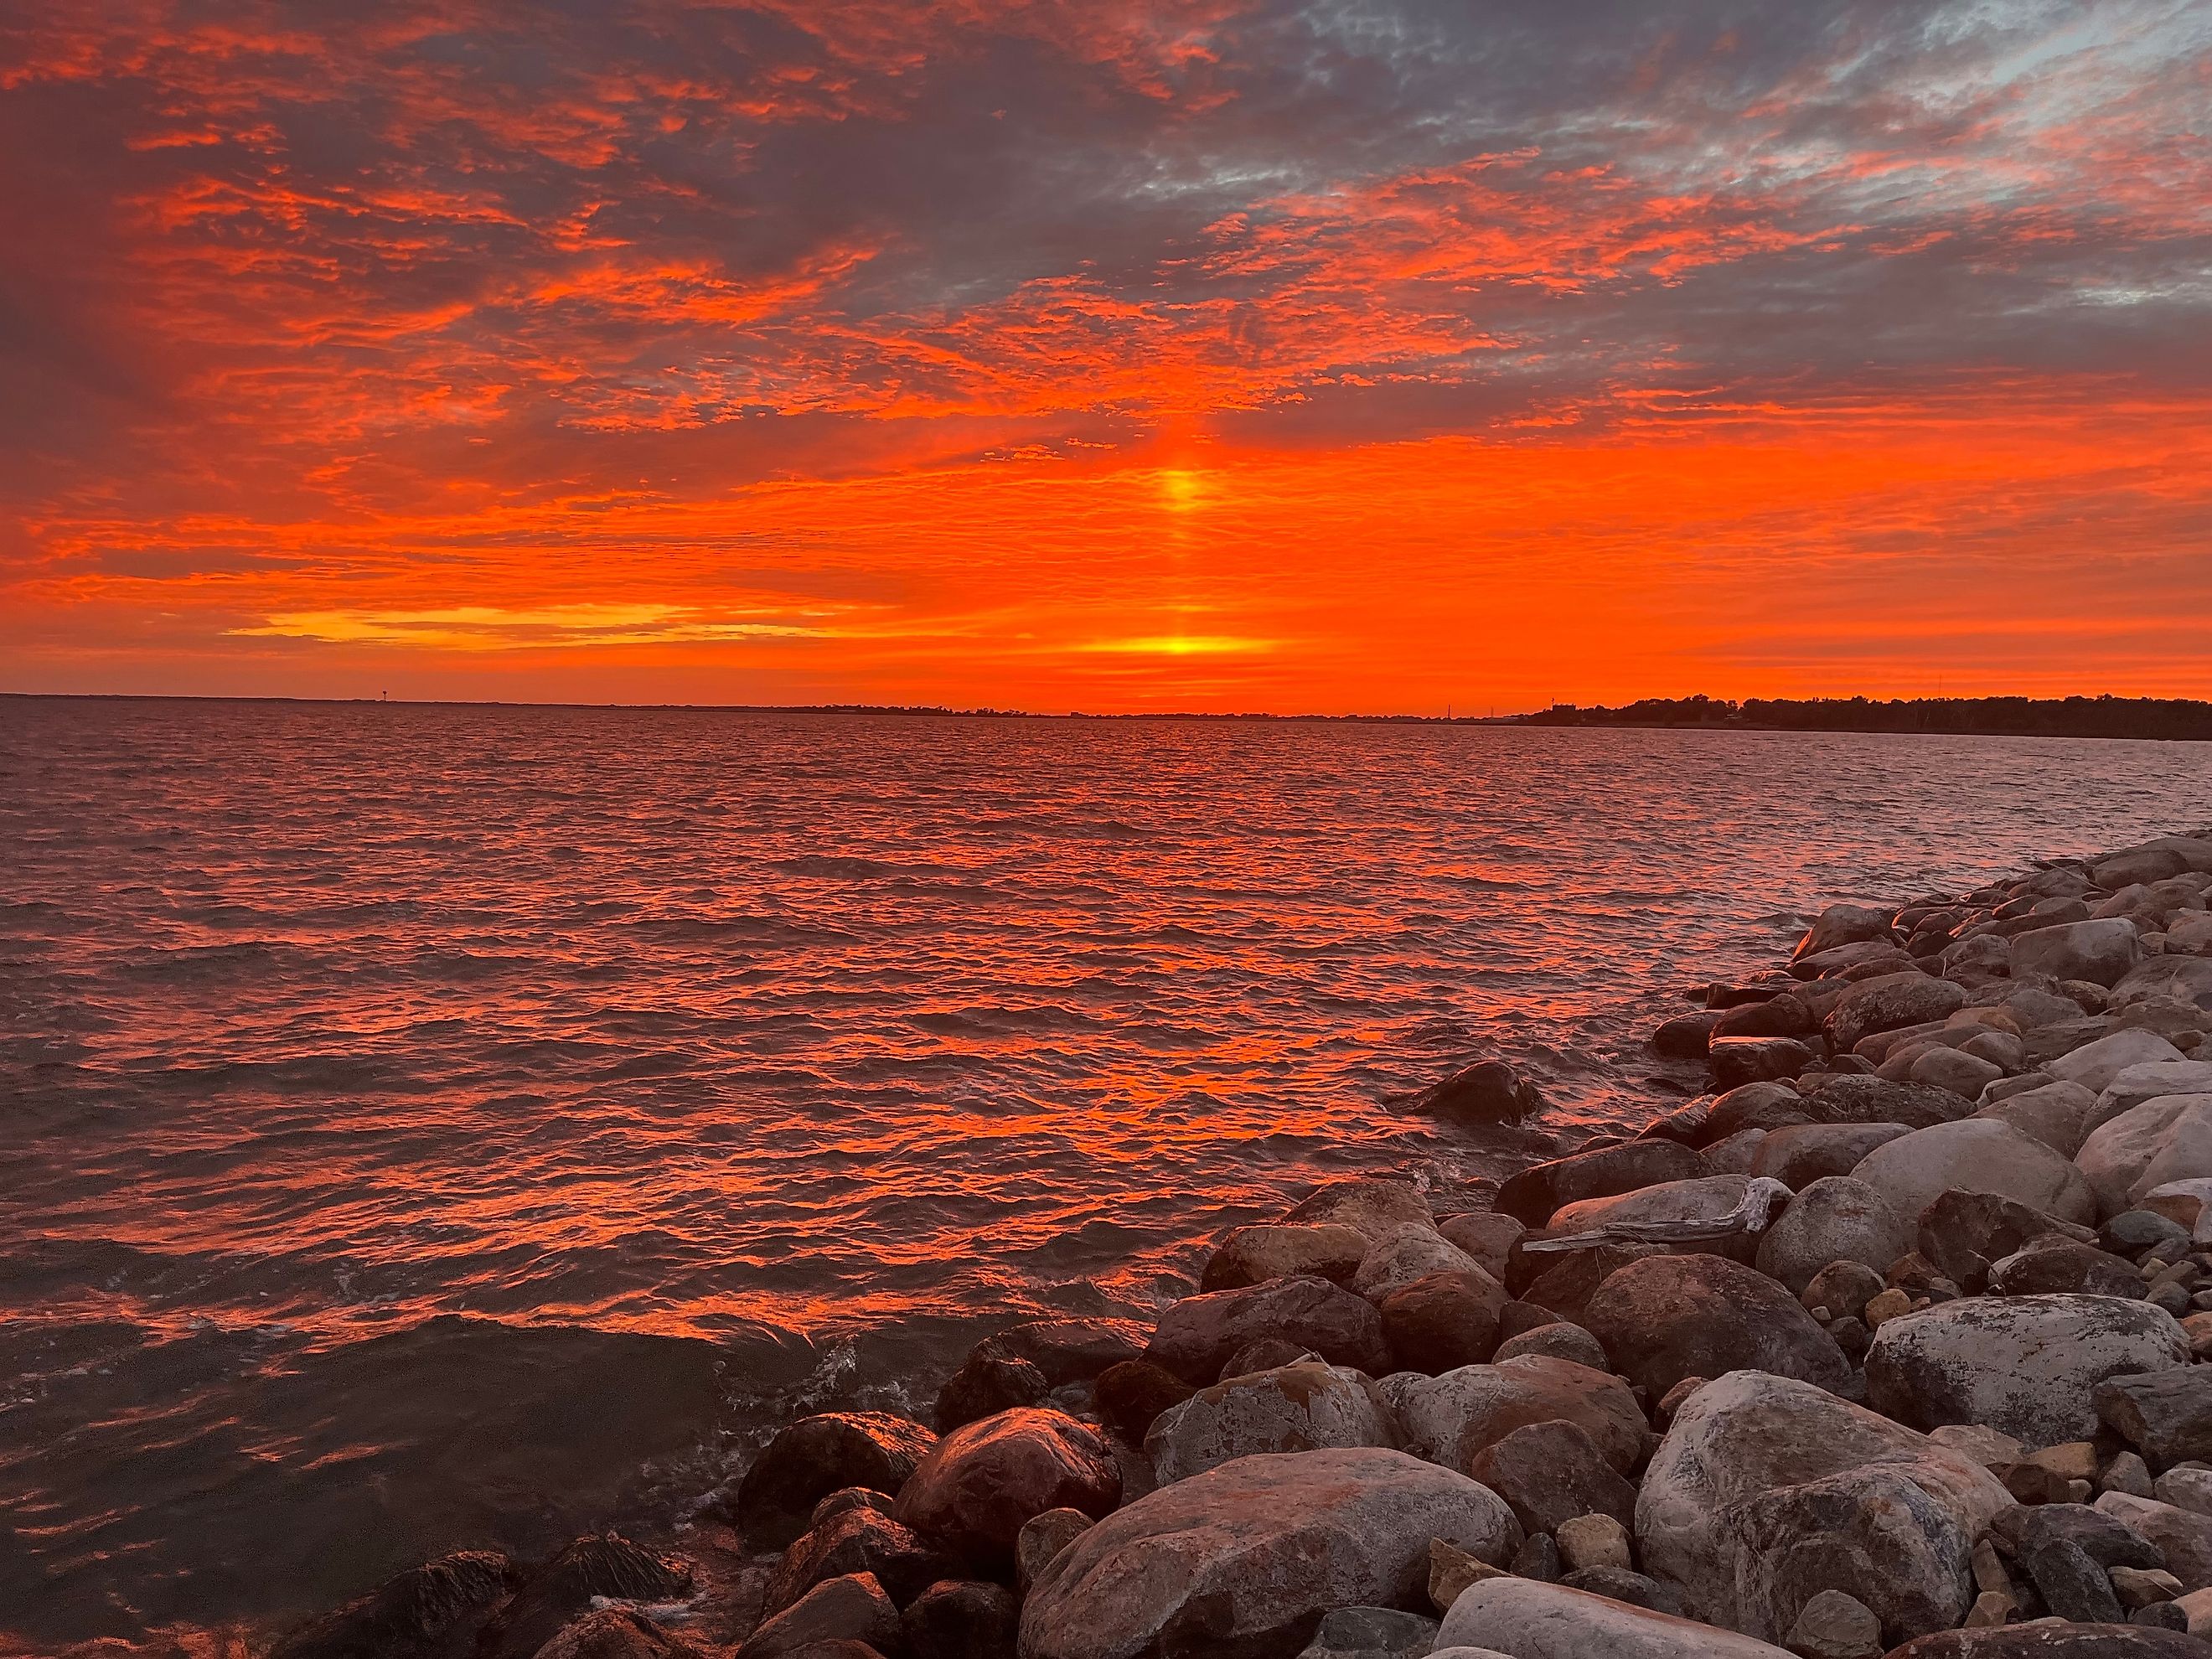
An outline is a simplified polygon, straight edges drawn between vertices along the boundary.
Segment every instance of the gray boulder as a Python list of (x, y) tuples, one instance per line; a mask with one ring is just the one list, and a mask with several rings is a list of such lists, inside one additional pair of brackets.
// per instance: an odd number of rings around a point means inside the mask
[(1446, 1239), (1476, 1261), (1493, 1279), (1503, 1279), (1512, 1246), (1525, 1234), (1526, 1227), (1515, 1218), (1494, 1212), (1476, 1212), (1449, 1217), (1438, 1224), (1438, 1231)]
[(1879, 1191), (1901, 1218), (1914, 1224), (1929, 1203), (1947, 1188), (1993, 1193), (2066, 1220), (2089, 1224), (2096, 1219), (2094, 1195), (2081, 1171), (2047, 1146), (2003, 1123), (1971, 1118), (1917, 1131), (1879, 1146), (1854, 1170), (1852, 1177)]
[(2062, 1079), (2076, 1083), (2099, 1095), (2124, 1071), (2146, 1063), (2179, 1060), (2186, 1058), (2172, 1043), (2156, 1033), (2139, 1028), (2127, 1028), (2111, 1031), (2049, 1060), (2044, 1068)]
[(2120, 1071), (2094, 1098), (2094, 1109), (2086, 1115), (2084, 1134), (2135, 1106), (2163, 1096), (2212, 1092), (2212, 1060), (2179, 1060), (2144, 1061)]
[(1326, 1448), (1397, 1447), (1400, 1437), (1390, 1412), (1369, 1378), (1356, 1371), (1310, 1360), (1237, 1377), (1205, 1389), (1158, 1417), (1146, 1437), (1146, 1449), (1162, 1484), (1182, 1480), (1242, 1456), (1261, 1453), (1300, 1452)]
[(1370, 1249), (1369, 1240), (1358, 1231), (1337, 1224), (1273, 1224), (1237, 1227), (1224, 1237), (1208, 1263), (1200, 1285), (1203, 1291), (1240, 1288), (1280, 1278), (1310, 1274), (1344, 1284), (1352, 1278)]
[(1435, 1273), (1483, 1273), (1476, 1261), (1449, 1243), (1430, 1223), (1405, 1225), (1371, 1243), (1351, 1283), (1354, 1291), (1378, 1306), (1394, 1292)]
[(1395, 1609), (1362, 1607), (1335, 1609), (1325, 1615), (1312, 1641), (1298, 1655), (1297, 1659), (1422, 1659), (1430, 1653), (1438, 1625), (1435, 1620)]
[(1381, 1177), (1362, 1177), (1324, 1184), (1280, 1218), (1284, 1224), (1327, 1224), (1350, 1227), (1373, 1243), (1411, 1223), (1434, 1226), (1434, 1218), (1427, 1200), (1413, 1182)]
[(2075, 1156), (2089, 1128), (2087, 1119), (2098, 1098), (2079, 1085), (2061, 1081), (2050, 1081), (1978, 1108), (1971, 1121), (1994, 1121), (2006, 1123), (2069, 1159)]
[[(1668, 1182), (1624, 1194), (1583, 1200), (1560, 1207), (1543, 1231), (1547, 1236), (1563, 1236), (1591, 1231), (1613, 1224), (1664, 1220), (1717, 1220), (1733, 1215), (1745, 1202), (1750, 1178), (1741, 1174), (1722, 1174), (1689, 1180)], [(1741, 1232), (1707, 1240), (1686, 1241), (1674, 1248), (1692, 1251), (1721, 1253), (1738, 1249), (1747, 1255), (1753, 1239)]]
[(1708, 1382), (1681, 1406), (1645, 1474), (1636, 1515), (1646, 1569), (1681, 1585), (1691, 1613), (1765, 1640), (1782, 1640), (1811, 1599), (1831, 1589), (1852, 1595), (1874, 1609), (1892, 1641), (1956, 1625), (1974, 1600), (1971, 1548), (1995, 1516), (2013, 1504), (2002, 1484), (1972, 1460), (1808, 1383), (1747, 1370)]
[(1414, 1606), (1427, 1583), (1431, 1540), (1441, 1540), (1495, 1566), (1510, 1560), (1522, 1535), (1504, 1502), (1467, 1476), (1383, 1449), (1350, 1449), (1243, 1458), (1140, 1497), (1078, 1536), (1042, 1571), (1022, 1611), (1021, 1659), (1167, 1659), (1200, 1653), (1293, 1654), (1324, 1614), (1338, 1607)]
[(879, 1650), (896, 1650), (900, 1644), (901, 1626), (897, 1610), (874, 1576), (864, 1573), (829, 1579), (813, 1587), (799, 1601), (768, 1619), (736, 1650), (734, 1659), (780, 1659), (818, 1644), (842, 1640), (863, 1643)]
[(1827, 1017), (1826, 1033), (1837, 1053), (1851, 1053), (1862, 1038), (1886, 1031), (1940, 1021), (1965, 1005), (1966, 993), (1960, 985), (1914, 970), (1866, 980), (1858, 983), (1838, 1001)]
[(2118, 1492), (2100, 1494), (2093, 1507), (2153, 1545), (2164, 1558), (2165, 1568), (2180, 1581), (2184, 1593), (2212, 1588), (2212, 1517), (2154, 1499), (2148, 1499)]
[(1479, 1452), (1519, 1428), (1554, 1419), (1573, 1422), (1590, 1436), (1616, 1469), (1630, 1473), (1642, 1462), (1650, 1438), (1643, 1412), (1628, 1386), (1619, 1376), (1564, 1359), (1523, 1355), (1489, 1364), (1467, 1366), (1433, 1378), (1407, 1372), (1383, 1378), (1378, 1385), (1394, 1410), (1408, 1449), (1429, 1460), (1463, 1471)]
[(1949, 1122), (1969, 1115), (1973, 1103), (1948, 1090), (1865, 1075), (1834, 1073), (1806, 1079), (1800, 1103), (1808, 1121), (1830, 1124), (1869, 1124), (1900, 1123), (1913, 1130)]
[(2168, 1369), (2190, 1363), (2187, 1337), (2170, 1316), (2148, 1303), (2084, 1295), (2036, 1295), (2006, 1298), (1966, 1298), (1888, 1320), (1877, 1329), (1865, 1361), (1869, 1403), (1887, 1417), (1924, 1431), (1942, 1425), (1980, 1425), (2012, 1436), (2031, 1448), (2093, 1438), (2100, 1426), (2093, 1398), (2096, 1385), (2115, 1376)]
[(1590, 1298), (1584, 1322), (1622, 1373), (1656, 1401), (1686, 1376), (1714, 1377), (1740, 1369), (1765, 1370), (1831, 1389), (1844, 1387), (1851, 1368), (1836, 1343), (1787, 1291), (1771, 1279), (1723, 1256), (1653, 1256), (1630, 1264), (1608, 1278)]
[(2149, 1191), (2167, 1182), (2212, 1176), (2212, 1092), (2155, 1097), (2128, 1109), (2098, 1128), (2086, 1139), (2075, 1161), (2093, 1188), (2100, 1213), (2109, 1217), (2135, 1206)]
[(2058, 981), (2081, 981), (2111, 988), (2142, 960), (2141, 943), (2134, 924), (2120, 918), (2076, 921), (2021, 933), (2012, 939), (2012, 962), (2015, 976), (2040, 974)]
[(1816, 1179), (1802, 1190), (1759, 1240), (1756, 1261), (1759, 1269), (1800, 1294), (1821, 1270), (1838, 1261), (1862, 1263), (1880, 1275), (1913, 1248), (1913, 1228), (1875, 1188), (1850, 1176)]
[(1438, 1633), (1435, 1659), (1466, 1649), (1510, 1655), (1515, 1659), (1792, 1659), (1786, 1650), (1761, 1640), (1573, 1589), (1508, 1576), (1475, 1583), (1462, 1593), (1446, 1613)]
[(1542, 1226), (1559, 1206), (1587, 1199), (1613, 1196), (1662, 1182), (1697, 1178), (1712, 1172), (1699, 1152), (1677, 1141), (1655, 1139), (1629, 1141), (1530, 1166), (1508, 1178), (1498, 1192), (1496, 1211), (1531, 1226)]
[(2124, 1007), (2140, 1001), (2166, 998), (2212, 1011), (2212, 957), (2176, 955), (2154, 957), (2143, 963), (2112, 988), (2112, 1006)]

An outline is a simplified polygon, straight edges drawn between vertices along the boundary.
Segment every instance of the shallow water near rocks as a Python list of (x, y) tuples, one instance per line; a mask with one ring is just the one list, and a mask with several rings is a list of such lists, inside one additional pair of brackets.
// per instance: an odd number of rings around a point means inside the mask
[(1262, 722), (1032, 720), (456, 707), (0, 700), (0, 1627), (23, 1650), (298, 1617), (439, 1549), (488, 1542), (534, 1551), (592, 1523), (666, 1527), (774, 1422), (851, 1401), (926, 1415), (936, 1384), (982, 1329), (1035, 1311), (1143, 1313), (1191, 1285), (1211, 1236), (1336, 1175), (1398, 1170), (1440, 1184), (1510, 1166), (1534, 1138), (1481, 1139), (1390, 1103), (1471, 1059), (1503, 1054), (1540, 1083), (1555, 1133), (1637, 1121), (1696, 1087), (1641, 1047), (1692, 984), (1769, 964), (1819, 903), (1971, 884), (2032, 857), (2112, 848), (2212, 817), (2212, 745)]

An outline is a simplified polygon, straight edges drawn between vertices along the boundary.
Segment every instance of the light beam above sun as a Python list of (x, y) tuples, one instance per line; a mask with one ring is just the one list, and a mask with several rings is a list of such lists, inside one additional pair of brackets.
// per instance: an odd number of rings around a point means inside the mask
[(1954, 3), (1785, 8), (1668, 0), (1590, 20), (1553, 7), (1027, 4), (768, 0), (714, 9), (658, 0), (512, 15), (431, 0), (353, 14), (246, 0), (116, 9), (32, 0), (0, 27), (9, 249), (0, 334), (0, 689), (1411, 712), (1667, 693), (2212, 692), (2212, 147), (2201, 120), (2212, 10), (2137, 0), (2045, 10)]

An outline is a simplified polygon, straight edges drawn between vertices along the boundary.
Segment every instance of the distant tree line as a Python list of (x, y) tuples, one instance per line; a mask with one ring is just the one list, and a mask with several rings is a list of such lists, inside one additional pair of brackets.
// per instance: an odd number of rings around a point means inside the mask
[(2178, 699), (2074, 696), (2057, 700), (2017, 697), (1871, 699), (1751, 699), (1737, 702), (1698, 696), (1677, 699), (1645, 699), (1618, 708), (1561, 705), (1514, 719), (1522, 723), (1542, 726), (1661, 726), (2212, 740), (2212, 702)]

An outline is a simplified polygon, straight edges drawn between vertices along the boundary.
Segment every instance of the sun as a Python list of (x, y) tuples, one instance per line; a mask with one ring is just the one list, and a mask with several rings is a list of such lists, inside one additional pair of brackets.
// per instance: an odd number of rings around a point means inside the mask
[(1195, 511), (1205, 504), (1210, 491), (1211, 481), (1206, 473), (1188, 469), (1165, 469), (1157, 475), (1158, 486), (1163, 503), (1170, 512), (1182, 513)]

